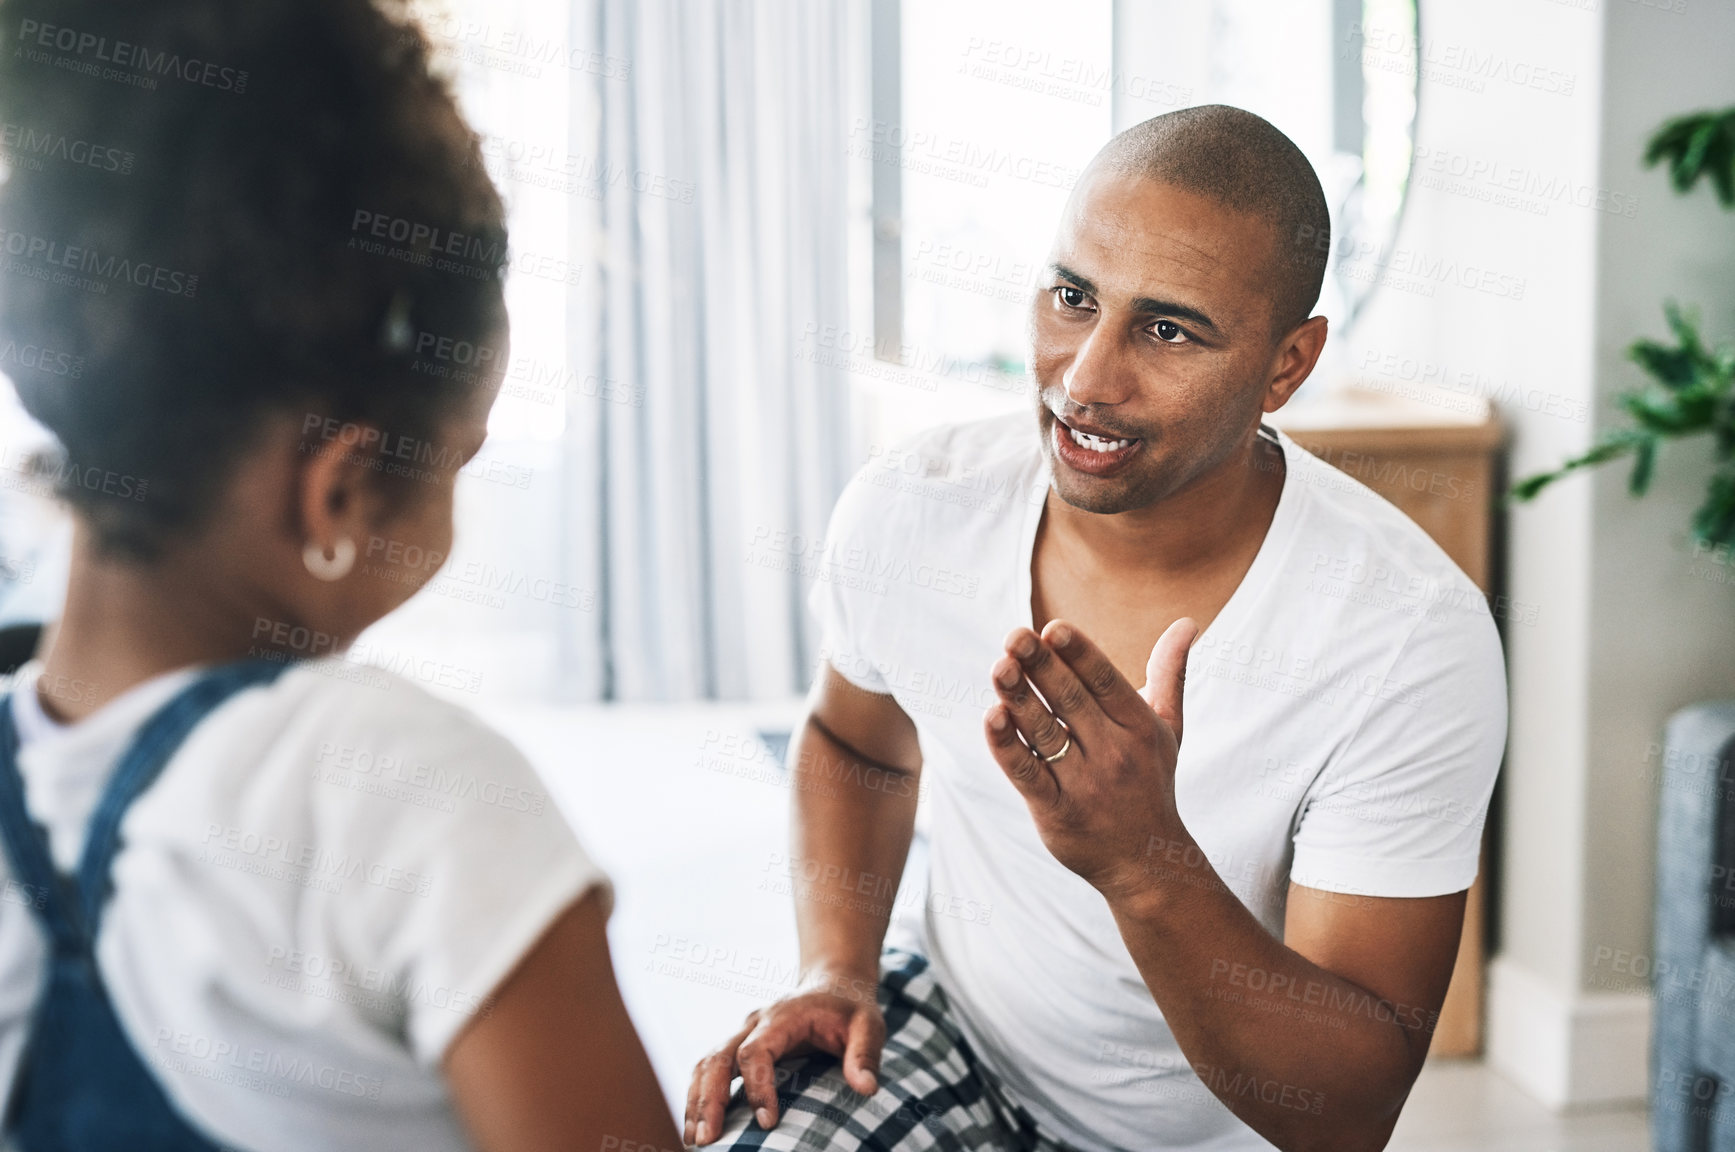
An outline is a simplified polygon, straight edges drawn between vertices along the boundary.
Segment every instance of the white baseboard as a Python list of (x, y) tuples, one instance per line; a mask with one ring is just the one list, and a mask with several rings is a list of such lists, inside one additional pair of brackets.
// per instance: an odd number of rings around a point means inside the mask
[(1487, 1060), (1495, 1069), (1551, 1109), (1644, 1101), (1647, 1094), (1652, 999), (1646, 994), (1617, 992), (1566, 992), (1505, 957), (1495, 957), (1489, 967)]

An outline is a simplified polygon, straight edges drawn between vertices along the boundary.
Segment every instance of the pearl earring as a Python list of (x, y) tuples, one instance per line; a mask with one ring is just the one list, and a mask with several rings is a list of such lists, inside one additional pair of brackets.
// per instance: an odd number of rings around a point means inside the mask
[(303, 550), (303, 562), (308, 572), (316, 578), (328, 582), (342, 579), (351, 571), (357, 553), (355, 541), (347, 536), (336, 541), (332, 548), (332, 555), (328, 557), (321, 546), (310, 541)]

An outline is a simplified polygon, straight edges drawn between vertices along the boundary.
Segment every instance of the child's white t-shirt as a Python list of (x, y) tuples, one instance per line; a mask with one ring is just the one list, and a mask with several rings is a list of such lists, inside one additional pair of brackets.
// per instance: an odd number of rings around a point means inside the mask
[[(1125, 946), (1104, 898), (1044, 848), (1026, 804), (987, 750), (983, 713), (996, 699), (989, 674), (1011, 629), (1032, 624), (1031, 557), (1051, 478), (1033, 413), (940, 428), (876, 456), (839, 499), (825, 542), (789, 540), (817, 579), (811, 601), (823, 627), (823, 658), (866, 691), (891, 694), (918, 728), (932, 808), (924, 934), (937, 977), (972, 1048), (1014, 1098), (1055, 1134), (1086, 1152), (1268, 1148), (1194, 1074)], [(1419, 526), (1365, 486), (1274, 433), (1287, 465), (1278, 508), (1245, 578), (1189, 653), (1176, 787), (1178, 810), (1197, 845), (1151, 843), (1152, 868), (1182, 874), (1197, 850), (1274, 937), (1282, 938), (1289, 882), (1331, 892), (1387, 897), (1431, 897), (1466, 890), (1477, 875), (1481, 831), (1507, 733), (1506, 685), (1500, 642), (1485, 598)], [(1488, 499), (1458, 478), (1420, 470), (1398, 482), (1447, 487), (1469, 502)], [(1226, 999), (1246, 992), (1226, 957), (1219, 986)]]
[[(611, 891), (521, 753), (472, 715), (399, 677), (333, 659), (303, 663), (226, 701), (197, 726), (126, 816), (96, 951), (103, 979), (126, 1034), (179, 1111), (215, 1139), (254, 1152), (326, 1150), (442, 1152), (470, 1148), (440, 1069), (447, 1047), (559, 914), (595, 885)], [(12, 684), (29, 812), (46, 829), (57, 868), (73, 871), (102, 788), (141, 724), (192, 677), (181, 670), (136, 686), (75, 725), (57, 726), (41, 712), (33, 663)], [(35, 897), (0, 857), (0, 1097), (9, 1097), (47, 958), (47, 943), (27, 904)]]

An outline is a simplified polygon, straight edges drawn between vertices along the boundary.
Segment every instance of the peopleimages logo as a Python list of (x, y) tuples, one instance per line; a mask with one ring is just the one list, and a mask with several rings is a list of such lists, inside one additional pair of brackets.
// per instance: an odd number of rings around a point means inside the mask
[[(127, 81), (142, 87), (155, 88), (155, 77), (172, 77), (186, 82), (238, 94), (245, 93), (249, 72), (169, 51), (155, 51), (145, 46), (63, 26), (22, 19), (18, 31), (18, 51), (31, 62), (48, 63), (108, 79)], [(72, 55), (76, 60), (46, 58), (49, 50)], [(117, 68), (134, 70), (131, 77)]]
[(76, 379), (82, 376), (85, 360), (81, 356), (30, 343), (20, 344), (15, 341), (7, 341), (0, 345), (0, 370), (10, 371), (22, 367), (53, 375)]
[(479, 237), (404, 218), (357, 208), (352, 218), (352, 233), (364, 233), (374, 238), (408, 245), (412, 248), (483, 263), (499, 263), (504, 256), (504, 248), (497, 239), (485, 241)]
[[(107, 282), (125, 283), (191, 299), (196, 295), (199, 276), (159, 265), (110, 254), (106, 256), (91, 248), (21, 232), (0, 229), (0, 250), (9, 258), (0, 263), (0, 269), (58, 282), (60, 277), (77, 287), (107, 293)], [(95, 279), (80, 277), (76, 273), (90, 273)], [(66, 269), (67, 273), (50, 273), (51, 269)]]
[(129, 174), (136, 158), (131, 151), (100, 145), (47, 130), (40, 130), (14, 122), (0, 122), (0, 152), (9, 162), (40, 171), (44, 157), (104, 171)]

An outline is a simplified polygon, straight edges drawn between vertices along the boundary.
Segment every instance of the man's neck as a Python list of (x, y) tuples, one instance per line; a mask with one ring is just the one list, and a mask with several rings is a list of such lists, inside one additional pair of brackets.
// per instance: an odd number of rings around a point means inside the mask
[(1088, 555), (1098, 569), (1142, 579), (1174, 580), (1211, 569), (1257, 548), (1268, 530), (1280, 498), (1286, 470), (1281, 448), (1255, 435), (1247, 446), (1179, 493), (1147, 507), (1112, 515), (1088, 512), (1069, 505), (1052, 491), (1048, 494), (1044, 532), (1053, 544)]

